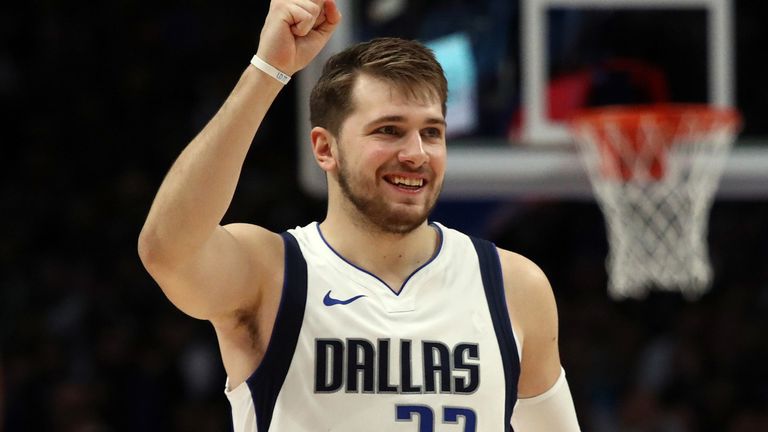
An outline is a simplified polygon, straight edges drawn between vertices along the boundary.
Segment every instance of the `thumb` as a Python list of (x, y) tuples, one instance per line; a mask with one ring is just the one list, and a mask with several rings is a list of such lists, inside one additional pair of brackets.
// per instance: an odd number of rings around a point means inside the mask
[(294, 22), (291, 26), (291, 31), (295, 36), (300, 37), (305, 36), (317, 26), (317, 22), (323, 17), (323, 0), (303, 0), (305, 1), (298, 2), (290, 7), (291, 11), (291, 18)]
[(341, 14), (336, 4), (335, 0), (325, 0), (323, 4), (323, 10), (314, 24), (314, 27), (303, 39), (298, 41), (310, 51), (320, 50), (325, 45), (332, 35), (342, 18)]
[(325, 0), (323, 7), (323, 16), (324, 20), (318, 20), (314, 30), (320, 34), (329, 37), (341, 21), (342, 16), (336, 4), (335, 0)]

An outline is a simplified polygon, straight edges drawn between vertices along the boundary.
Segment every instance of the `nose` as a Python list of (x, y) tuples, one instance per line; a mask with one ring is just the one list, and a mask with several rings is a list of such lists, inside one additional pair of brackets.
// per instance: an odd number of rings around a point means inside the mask
[(424, 149), (422, 137), (418, 131), (407, 135), (404, 140), (403, 146), (398, 155), (399, 162), (415, 167), (420, 167), (429, 161), (429, 156)]

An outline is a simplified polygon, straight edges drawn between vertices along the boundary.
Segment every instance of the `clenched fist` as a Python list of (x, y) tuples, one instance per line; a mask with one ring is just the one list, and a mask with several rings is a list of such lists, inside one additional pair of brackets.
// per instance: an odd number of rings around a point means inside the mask
[(315, 57), (328, 41), (341, 19), (341, 15), (337, 8), (335, 0), (272, 0), (268, 14), (261, 32), (257, 54), (260, 58), (286, 74), (290, 75), (303, 68)]

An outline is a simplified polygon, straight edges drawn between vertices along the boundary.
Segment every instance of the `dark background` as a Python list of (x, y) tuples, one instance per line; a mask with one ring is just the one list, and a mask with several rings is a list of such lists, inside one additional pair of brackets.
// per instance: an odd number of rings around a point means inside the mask
[[(155, 191), (177, 154), (215, 112), (254, 53), (267, 2), (177, 2), (145, 3), (117, 1), (103, 3), (34, 1), (0, 5), (0, 116), (2, 120), (0, 202), (3, 229), (0, 250), (0, 431), (228, 431), (229, 409), (223, 392), (224, 376), (211, 325), (184, 316), (168, 302), (140, 264), (136, 251), (137, 237)], [(716, 279), (710, 293), (693, 304), (671, 294), (654, 294), (644, 301), (611, 302), (607, 297), (604, 261), (607, 250), (602, 216), (594, 202), (524, 199), (513, 201), (446, 201), (437, 208), (434, 219), (489, 238), (536, 261), (550, 277), (560, 307), (561, 353), (584, 431), (768, 431), (768, 241), (768, 202), (718, 200), (712, 211), (709, 239)], [(295, 85), (288, 85), (271, 110), (251, 149), (237, 194), (225, 221), (247, 221), (278, 231), (324, 217), (325, 204), (302, 193), (296, 181)], [(739, 66), (757, 95), (768, 88), (759, 82), (768, 70), (753, 38), (764, 34), (753, 18), (741, 27), (738, 46), (754, 48), (754, 54), (739, 56)], [(767, 17), (765, 2), (739, 1), (736, 17)]]

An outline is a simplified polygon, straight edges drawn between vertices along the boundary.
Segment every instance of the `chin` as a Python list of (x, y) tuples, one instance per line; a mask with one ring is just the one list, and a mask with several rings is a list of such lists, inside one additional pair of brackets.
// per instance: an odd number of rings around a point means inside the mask
[(404, 235), (412, 232), (424, 224), (436, 202), (436, 196), (416, 196), (405, 199), (401, 196), (393, 197), (371, 190), (366, 191), (352, 188), (344, 176), (339, 176), (340, 189), (345, 200), (354, 208), (353, 212), (357, 213), (356, 217), (366, 228), (383, 233)]
[(395, 234), (407, 234), (414, 231), (425, 223), (430, 213), (422, 210), (416, 211), (410, 210), (412, 211), (393, 211), (387, 216), (378, 221), (376, 224), (382, 231)]
[(399, 224), (390, 224), (384, 225), (382, 224), (378, 225), (381, 231), (389, 234), (404, 235), (409, 234), (414, 231), (421, 226), (422, 223), (410, 224), (401, 223)]

